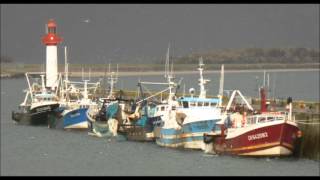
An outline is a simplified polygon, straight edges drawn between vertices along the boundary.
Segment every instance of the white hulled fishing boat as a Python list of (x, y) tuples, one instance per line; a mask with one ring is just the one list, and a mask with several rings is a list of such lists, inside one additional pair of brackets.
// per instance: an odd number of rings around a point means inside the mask
[[(194, 97), (193, 95), (190, 97), (184, 97), (176, 98), (172, 92), (169, 92), (169, 96), (167, 100), (167, 104), (159, 105), (158, 110), (156, 114), (161, 116), (164, 123), (160, 130), (160, 134), (156, 141), (158, 145), (168, 147), (179, 148), (204, 149), (203, 135), (214, 130), (218, 130), (221, 128), (215, 124), (221, 120), (221, 97), (215, 98), (207, 98), (206, 93), (205, 84), (209, 81), (205, 79), (202, 76), (204, 63), (203, 65), (202, 57), (199, 62), (199, 67), (198, 69), (200, 73), (199, 86), (200, 84), (200, 93), (199, 97)], [(172, 74), (168, 74), (168, 81), (171, 85)], [(194, 90), (191, 90), (191, 94), (193, 94)]]

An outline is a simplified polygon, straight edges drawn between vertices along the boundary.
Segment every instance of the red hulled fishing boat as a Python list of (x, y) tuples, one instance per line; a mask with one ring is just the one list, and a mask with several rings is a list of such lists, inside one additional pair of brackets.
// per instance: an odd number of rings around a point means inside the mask
[(301, 136), (301, 132), (292, 114), (292, 99), (288, 98), (287, 111), (282, 112), (270, 111), (267, 110), (266, 101), (265, 88), (260, 88), (261, 98), (261, 109), (259, 113), (253, 113), (248, 116), (246, 111), (241, 113), (237, 112), (230, 113), (227, 106), (226, 113), (228, 110), (229, 114), (225, 114), (225, 118), (220, 121), (221, 132), (205, 136), (204, 140), (207, 146), (206, 151), (221, 154), (228, 154), (248, 156), (276, 156), (291, 155), (294, 151), (295, 145), (297, 141)]

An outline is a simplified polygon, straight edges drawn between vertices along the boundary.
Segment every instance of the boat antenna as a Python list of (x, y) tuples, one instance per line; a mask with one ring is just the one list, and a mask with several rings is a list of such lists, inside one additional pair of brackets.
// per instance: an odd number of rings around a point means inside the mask
[(184, 82), (183, 91), (183, 98), (185, 95), (185, 84)]
[(82, 80), (84, 80), (84, 68), (82, 66)]
[(44, 80), (44, 75), (43, 74), (39, 75), (41, 76), (42, 88), (42, 93), (46, 92), (46, 90)]
[(118, 75), (119, 73), (118, 68), (119, 70), (118, 65), (117, 63), (117, 65), (116, 78), (117, 79), (118, 79)]
[(164, 77), (167, 78), (168, 78), (169, 72), (169, 63), (170, 59), (169, 61), (170, 56), (169, 58), (170, 48), (170, 44), (169, 42), (166, 56), (165, 67), (165, 72)]
[(220, 100), (219, 103), (220, 103), (219, 106), (223, 105), (222, 104), (223, 93), (224, 83), (224, 64), (222, 64), (221, 69), (220, 80), (219, 91), (219, 95), (218, 95)]
[(173, 70), (173, 61), (172, 59), (171, 66), (171, 73), (170, 74), (172, 78), (174, 77)]
[(64, 47), (65, 53), (65, 81), (68, 81), (68, 67), (67, 54), (67, 46)]
[(108, 74), (111, 72), (110, 67), (110, 63), (109, 61), (108, 68)]
[(205, 84), (211, 80), (205, 79), (203, 77), (203, 68), (204, 70), (203, 65), (204, 67), (203, 59), (201, 56), (199, 59), (199, 66), (198, 68), (200, 76), (199, 81), (200, 91), (199, 98), (206, 98), (206, 93)]
[(276, 75), (274, 72), (273, 77), (272, 84), (273, 90), (272, 91), (273, 97), (275, 100), (275, 93), (276, 81), (275, 83), (276, 79)]
[(104, 84), (105, 86), (105, 82), (107, 71), (107, 64), (106, 66), (107, 62), (105, 60), (105, 65), (104, 78)]
[(84, 88), (83, 97), (85, 101), (88, 100), (88, 95), (87, 84), (89, 80), (84, 80)]
[(269, 83), (270, 80), (270, 76), (269, 78), (270, 73), (267, 73), (267, 91), (270, 92), (270, 81)]
[(266, 85), (266, 70), (264, 70), (264, 74), (263, 83), (263, 87), (267, 86)]

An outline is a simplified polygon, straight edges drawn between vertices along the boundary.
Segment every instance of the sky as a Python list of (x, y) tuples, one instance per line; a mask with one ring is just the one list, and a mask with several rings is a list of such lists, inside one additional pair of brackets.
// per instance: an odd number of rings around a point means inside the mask
[(181, 57), (196, 52), (203, 52), (220, 49), (255, 48), (288, 48), (292, 47), (319, 48), (319, 4), (187, 4), (47, 4), (22, 4), (1, 4), (1, 55), (11, 57), (15, 62), (32, 63), (45, 63), (45, 47), (40, 40), (45, 33), (45, 25), (51, 17), (57, 22), (57, 33), (65, 40), (58, 46), (59, 63), (64, 63), (64, 46), (68, 46), (68, 57), (71, 63), (139, 63), (150, 63), (160, 59), (164, 59), (169, 42), (171, 47), (171, 56)]

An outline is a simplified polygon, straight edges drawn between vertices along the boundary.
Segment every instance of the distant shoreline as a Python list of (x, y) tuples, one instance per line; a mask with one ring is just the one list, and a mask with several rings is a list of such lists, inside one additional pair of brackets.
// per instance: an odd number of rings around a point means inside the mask
[[(265, 72), (263, 71), (270, 72), (304, 72), (319, 71), (320, 73), (320, 69), (316, 68), (305, 68), (303, 69), (253, 69), (233, 70), (224, 70), (225, 73), (240, 73), (261, 72)], [(120, 78), (122, 76), (137, 76), (156, 75), (161, 75), (165, 73), (162, 71), (120, 71), (119, 74)], [(6, 74), (1, 74), (1, 78), (16, 78), (23, 77), (25, 73), (12, 73), (14, 74), (4, 73)], [(195, 70), (193, 71), (187, 70), (189, 71), (174, 71), (174, 74), (178, 75), (187, 74), (196, 74), (199, 72)], [(91, 72), (91, 77), (101, 77), (105, 76), (105, 72)], [(69, 77), (80, 77), (82, 76), (82, 72), (69, 72)], [(213, 74), (220, 73), (220, 70), (208, 70), (203, 72), (205, 73), (203, 74)], [(65, 72), (60, 72), (63, 73)]]

